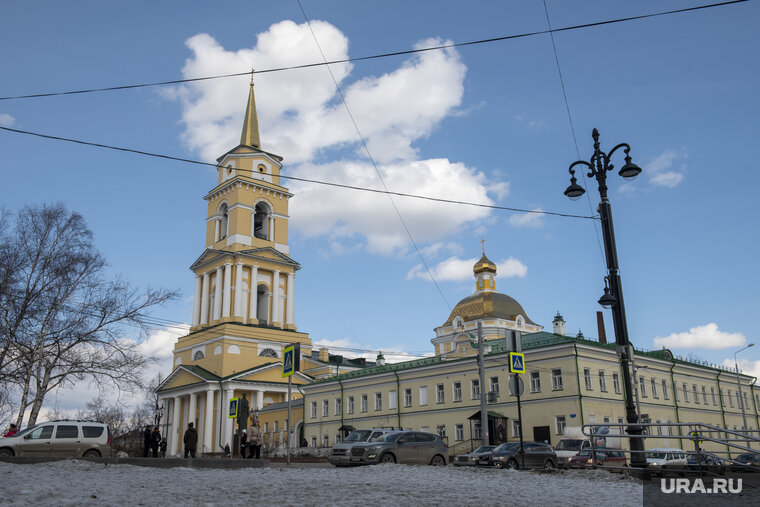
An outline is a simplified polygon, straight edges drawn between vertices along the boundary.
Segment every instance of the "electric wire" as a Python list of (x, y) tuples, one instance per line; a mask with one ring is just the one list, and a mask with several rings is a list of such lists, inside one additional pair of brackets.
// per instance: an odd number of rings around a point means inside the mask
[(114, 86), (65, 91), (8, 96), (0, 96), (0, 101), (28, 99), (124, 90), (158, 86), (163, 86), (202, 81), (229, 78), (249, 75), (295, 70), (337, 64), (356, 62), (446, 49), (498, 42), (509, 40), (588, 28), (651, 18), (731, 5), (751, 1), (749, 0), (730, 0), (722, 2), (672, 10), (587, 23), (559, 28), (502, 36), (458, 43), (454, 43), (415, 49), (391, 52), (360, 57), (274, 68), (210, 76)]
[[(393, 195), (437, 202), (486, 208), (521, 213), (539, 214), (582, 219), (598, 220), (599, 216), (587, 216), (531, 209), (526, 209), (440, 198), (379, 189), (375, 189), (293, 176), (280, 174), (279, 178), (346, 189), (373, 193)], [(210, 167), (219, 168), (217, 164), (179, 157), (143, 151), (135, 149), (84, 141), (76, 139), (50, 135), (29, 131), (0, 126), (0, 130), (9, 132), (52, 140), (75, 143), (82, 145), (131, 153), (140, 155)], [(252, 170), (235, 169), (240, 172), (256, 173)]]
[[(562, 94), (566, 109), (568, 119), (577, 156), (577, 160), (581, 159), (573, 120), (570, 107), (558, 54), (555, 38), (552, 28), (546, 0), (543, 0), (544, 8), (556, 65), (561, 86)], [(597, 241), (601, 257), (604, 262), (605, 258), (600, 237), (599, 230), (595, 221), (593, 227)], [(586, 192), (586, 199), (590, 211), (593, 215), (593, 205), (591, 201), (590, 192)], [(588, 186), (585, 175), (585, 171), (580, 171), (583, 180), (584, 188)]]
[[(399, 209), (394, 200), (392, 195), (388, 193), (388, 188), (359, 128), (342, 91), (329, 65), (327, 65), (327, 69), (348, 115), (366, 153), (395, 211), (397, 216), (417, 254), (441, 298), (448, 309), (451, 310), (452, 308), (431, 270), (427, 262), (412, 235)], [(300, 0), (296, 0), (299, 6), (322, 58), (326, 62), (327, 60), (316, 36), (312, 28), (311, 23), (303, 8)]]

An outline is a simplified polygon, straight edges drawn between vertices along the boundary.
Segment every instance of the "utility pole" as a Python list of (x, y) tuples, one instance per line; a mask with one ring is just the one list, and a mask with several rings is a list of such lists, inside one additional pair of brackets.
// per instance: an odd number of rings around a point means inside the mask
[(478, 344), (478, 359), (479, 373), (480, 395), (481, 429), (482, 445), (489, 445), (488, 416), (486, 400), (485, 383), (484, 349), (482, 326), (482, 322), (477, 322)]

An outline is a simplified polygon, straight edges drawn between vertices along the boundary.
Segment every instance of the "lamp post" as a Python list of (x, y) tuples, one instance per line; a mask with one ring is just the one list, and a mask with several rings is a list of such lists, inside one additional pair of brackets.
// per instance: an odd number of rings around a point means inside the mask
[(624, 380), (626, 417), (628, 425), (626, 432), (630, 435), (631, 465), (636, 468), (644, 469), (646, 465), (642, 435), (643, 429), (639, 422), (635, 404), (629, 363), (632, 359), (633, 352), (628, 335), (621, 280), (619, 270), (611, 208), (607, 193), (606, 176), (614, 167), (610, 160), (616, 151), (623, 147), (625, 155), (625, 165), (619, 170), (619, 175), (627, 180), (632, 180), (641, 172), (641, 168), (632, 163), (629, 153), (631, 147), (626, 143), (617, 144), (608, 154), (602, 151), (599, 144), (599, 132), (593, 128), (592, 136), (594, 140), (594, 152), (589, 161), (578, 160), (570, 164), (571, 183), (563, 194), (572, 200), (577, 200), (585, 193), (585, 189), (577, 184), (574, 168), (579, 165), (585, 166), (588, 170), (587, 176), (596, 178), (601, 199), (598, 208), (604, 240), (607, 270), (604, 293), (598, 302), (604, 307), (612, 310), (613, 319), (617, 348)]
[(747, 426), (746, 416), (743, 396), (741, 388), (741, 384), (739, 374), (737, 355), (740, 352), (755, 345), (751, 342), (750, 344), (737, 351), (734, 353), (736, 373), (737, 379), (737, 385), (739, 394), (739, 398), (743, 421), (743, 429), (746, 430)]
[(155, 427), (160, 427), (160, 422), (163, 417), (164, 412), (165, 408), (163, 402), (159, 408), (158, 401), (158, 399), (156, 399), (155, 406), (154, 418), (155, 420)]

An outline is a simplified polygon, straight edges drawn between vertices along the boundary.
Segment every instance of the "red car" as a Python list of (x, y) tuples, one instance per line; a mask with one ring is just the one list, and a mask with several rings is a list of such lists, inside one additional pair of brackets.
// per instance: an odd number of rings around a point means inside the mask
[[(597, 467), (607, 468), (613, 471), (617, 471), (621, 473), (627, 462), (625, 452), (619, 449), (596, 449), (593, 464)], [(569, 468), (592, 468), (592, 454), (591, 449), (584, 449), (571, 458), (568, 462)]]

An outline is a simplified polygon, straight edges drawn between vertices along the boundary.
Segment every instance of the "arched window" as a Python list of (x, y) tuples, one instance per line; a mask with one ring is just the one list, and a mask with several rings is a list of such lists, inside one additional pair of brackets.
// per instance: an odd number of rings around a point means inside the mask
[(269, 208), (266, 204), (259, 202), (261, 203), (256, 204), (254, 211), (254, 237), (257, 238), (267, 240), (269, 235), (269, 226), (268, 222), (270, 212)]
[(264, 348), (259, 354), (259, 356), (264, 357), (277, 358), (278, 356), (275, 350), (274, 350), (270, 348)]
[(220, 207), (218, 212), (220, 224), (220, 235), (219, 240), (227, 238), (228, 228), (228, 207), (226, 203), (223, 203)]
[(199, 350), (195, 352), (193, 356), (193, 361), (197, 361), (203, 359), (205, 357), (203, 352)]

